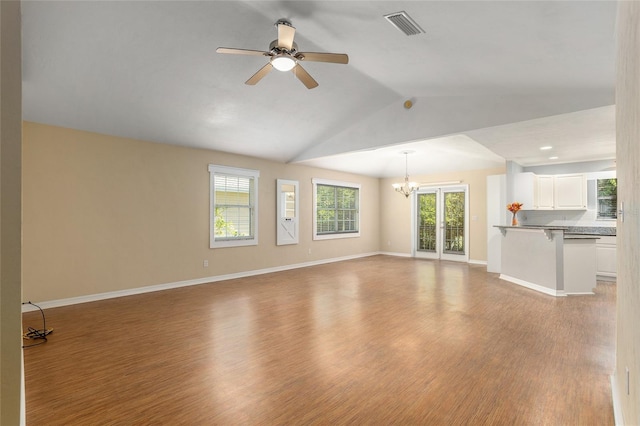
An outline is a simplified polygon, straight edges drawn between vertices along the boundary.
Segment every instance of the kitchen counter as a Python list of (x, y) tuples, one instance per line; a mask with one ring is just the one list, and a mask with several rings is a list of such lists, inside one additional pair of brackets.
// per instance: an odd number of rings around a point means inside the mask
[(580, 234), (569, 234), (565, 232), (564, 237), (563, 235), (564, 240), (591, 240), (600, 239), (600, 236), (596, 235)]
[(574, 226), (569, 226), (565, 232), (567, 234), (593, 235), (608, 236), (616, 236), (617, 229), (615, 226), (611, 227), (596, 227)]
[(570, 226), (548, 225), (520, 225), (518, 226), (503, 226), (506, 228), (514, 227), (528, 229), (561, 229), (565, 231), (565, 234), (580, 235), (588, 235), (611, 236), (616, 236), (616, 226), (609, 227), (605, 226)]
[(502, 232), (500, 278), (519, 285), (554, 296), (565, 296), (571, 294), (593, 294), (593, 290), (596, 286), (596, 240), (600, 237), (593, 235), (564, 234), (569, 227), (557, 226), (496, 226)]

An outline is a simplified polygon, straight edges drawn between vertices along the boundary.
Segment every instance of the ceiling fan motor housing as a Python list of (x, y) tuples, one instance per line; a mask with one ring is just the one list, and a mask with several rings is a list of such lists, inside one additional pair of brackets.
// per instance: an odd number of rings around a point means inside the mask
[(292, 55), (293, 57), (297, 51), (298, 46), (294, 41), (292, 44), (292, 48), (291, 50), (278, 46), (278, 40), (274, 40), (270, 43), (269, 47), (269, 51), (274, 53), (275, 54), (282, 52), (286, 52)]

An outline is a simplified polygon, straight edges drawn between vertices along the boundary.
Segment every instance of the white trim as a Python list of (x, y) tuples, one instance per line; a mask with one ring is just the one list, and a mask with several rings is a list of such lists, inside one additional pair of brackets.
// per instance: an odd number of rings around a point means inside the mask
[(411, 253), (407, 253), (389, 252), (379, 252), (379, 254), (391, 256), (400, 257), (405, 257), (410, 258), (412, 257)]
[(20, 426), (26, 426), (26, 396), (25, 381), (24, 358), (24, 349), (21, 349), (21, 378), (20, 401)]
[(614, 423), (616, 426), (620, 425), (620, 426), (624, 425), (624, 420), (622, 406), (622, 402), (620, 398), (620, 394), (618, 390), (618, 386), (617, 375), (614, 370), (614, 374), (611, 375), (610, 378), (612, 393), (612, 398), (614, 417)]
[[(224, 248), (229, 247), (252, 246), (258, 245), (258, 226), (259, 218), (258, 214), (259, 188), (259, 178), (260, 174), (259, 170), (248, 169), (210, 164), (207, 167), (210, 174), (209, 184), (210, 212), (209, 210), (210, 232), (210, 248)], [(253, 227), (253, 236), (243, 239), (223, 240), (215, 241), (215, 175), (220, 174), (253, 178), (254, 182), (253, 194), (253, 205), (251, 223)]]
[(477, 260), (471, 259), (467, 261), (469, 264), (480, 265), (487, 266), (487, 261), (485, 260)]
[(320, 178), (312, 178), (312, 183), (318, 185), (316, 184), (326, 185), (357, 188), (359, 189), (361, 188), (361, 184), (352, 182), (333, 180)]
[(500, 274), (499, 278), (506, 281), (534, 290), (540, 292), (550, 295), (558, 297), (562, 297), (567, 296), (563, 290), (556, 290), (542, 286), (523, 280), (517, 278), (502, 274)]
[(225, 174), (242, 176), (251, 177), (260, 177), (260, 171), (251, 169), (235, 167), (218, 165), (212, 164), (208, 164), (208, 171), (211, 173), (220, 173)]
[(606, 275), (602, 274), (597, 274), (596, 276), (596, 280), (599, 281), (612, 282), (616, 282), (617, 280), (617, 274), (608, 274)]
[[(317, 241), (322, 240), (328, 240), (348, 238), (356, 238), (360, 237), (360, 233), (356, 232), (328, 234), (321, 234), (319, 235), (315, 234), (316, 227), (314, 224), (314, 231), (313, 240)], [(315, 213), (314, 216), (315, 219)]]
[[(278, 272), (318, 265), (368, 257), (381, 254), (380, 252), (371, 252), (334, 258), (324, 259), (314, 261), (263, 269), (216, 276), (207, 277), (162, 284), (108, 292), (55, 300), (38, 302), (37, 304), (43, 309), (59, 307), (134, 295), (190, 286), (210, 283), (265, 274), (269, 273)], [(28, 304), (22, 306), (22, 312), (27, 312), (36, 310), (38, 309)]]
[[(411, 194), (411, 213), (412, 253), (413, 257), (436, 260), (445, 260), (466, 263), (472, 263), (469, 258), (470, 224), (470, 202), (469, 185), (458, 183), (454, 185), (448, 185), (434, 186), (421, 184), (419, 190)], [(443, 234), (439, 226), (436, 226), (436, 249), (434, 252), (421, 251), (417, 250), (418, 242), (417, 233), (418, 221), (418, 195), (425, 194), (436, 194), (436, 205), (437, 223), (443, 221), (444, 209), (444, 194), (448, 192), (464, 192), (465, 205), (464, 220), (465, 224), (464, 229), (464, 254), (443, 253)]]
[[(357, 238), (361, 236), (360, 231), (362, 225), (361, 220), (361, 184), (342, 181), (331, 180), (319, 178), (312, 178), (312, 240), (326, 240), (348, 238)], [(335, 186), (358, 189), (358, 203), (357, 207), (358, 211), (358, 220), (357, 218), (358, 231), (354, 232), (334, 233), (317, 235), (317, 185), (324, 185)]]

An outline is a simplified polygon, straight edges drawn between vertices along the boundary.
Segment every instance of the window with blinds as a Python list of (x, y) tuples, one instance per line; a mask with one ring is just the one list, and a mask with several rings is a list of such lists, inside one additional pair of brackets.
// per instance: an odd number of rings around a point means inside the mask
[(223, 166), (209, 165), (210, 179), (211, 202), (210, 215), (211, 222), (210, 231), (210, 248), (249, 245), (257, 245), (257, 193), (259, 172), (255, 170), (241, 169)]
[(355, 237), (359, 236), (359, 216), (360, 194), (360, 185), (343, 182), (330, 181), (318, 179), (313, 179), (314, 193), (314, 239)]

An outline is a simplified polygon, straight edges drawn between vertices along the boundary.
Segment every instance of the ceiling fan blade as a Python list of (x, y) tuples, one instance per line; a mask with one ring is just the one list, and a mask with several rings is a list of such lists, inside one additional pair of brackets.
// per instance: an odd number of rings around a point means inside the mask
[(320, 62), (324, 62), (346, 64), (348, 63), (348, 55), (346, 54), (329, 53), (311, 52), (300, 52), (295, 55), (296, 59), (304, 61)]
[(259, 70), (250, 78), (245, 82), (245, 84), (250, 85), (254, 85), (258, 83), (261, 79), (271, 71), (273, 67), (269, 61), (266, 65)]
[(292, 50), (293, 46), (293, 42), (295, 33), (295, 28), (287, 24), (279, 23), (277, 27), (278, 29), (278, 37), (277, 46), (283, 48), (287, 50)]
[(216, 49), (217, 54), (218, 53), (231, 54), (254, 55), (264, 56), (268, 56), (268, 52), (254, 50), (244, 49), (230, 48), (220, 47)]
[(318, 86), (318, 84), (311, 76), (301, 65), (297, 64), (292, 70), (294, 74), (309, 90)]

